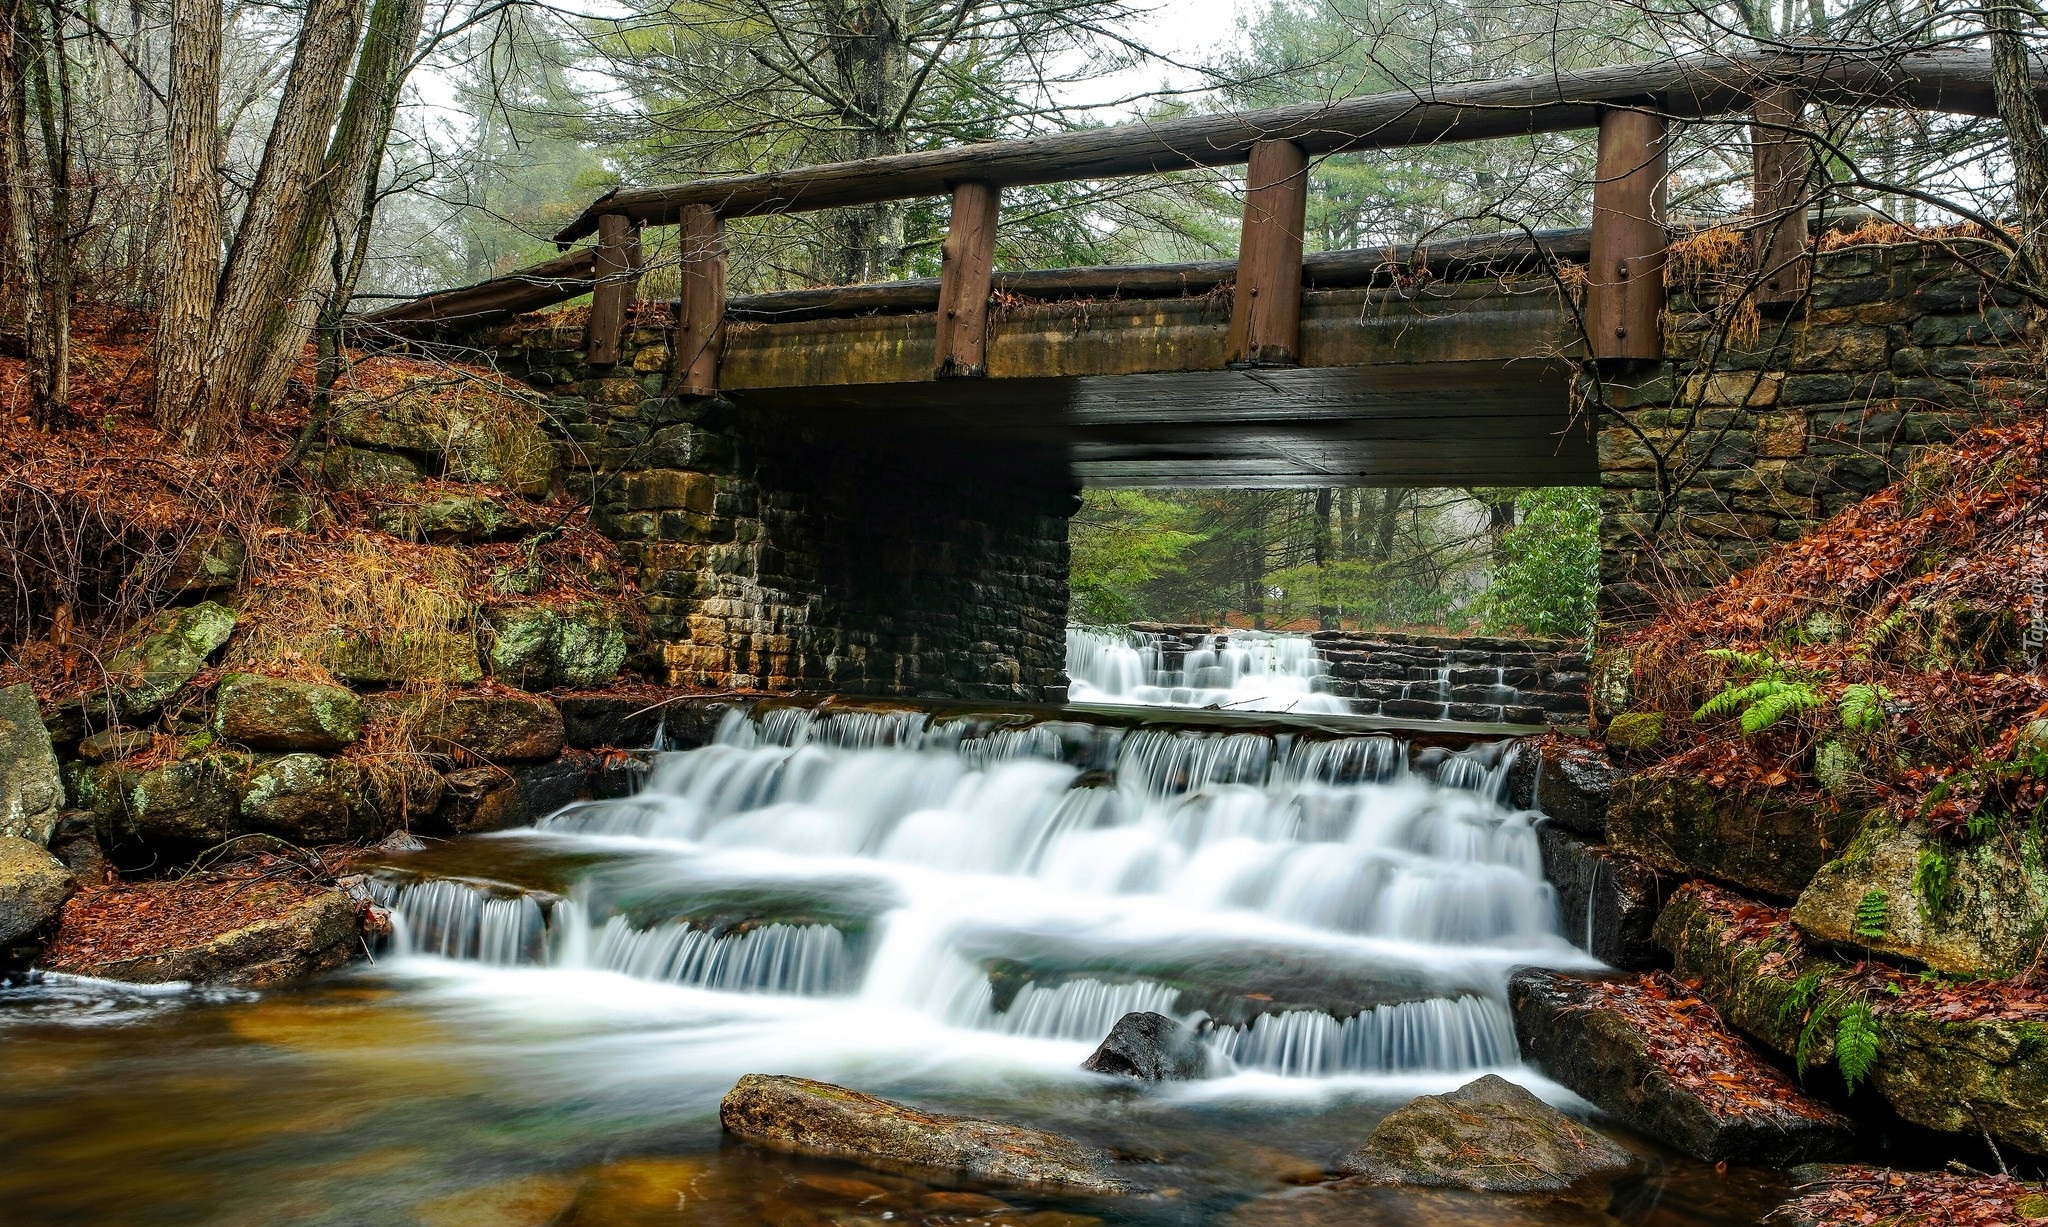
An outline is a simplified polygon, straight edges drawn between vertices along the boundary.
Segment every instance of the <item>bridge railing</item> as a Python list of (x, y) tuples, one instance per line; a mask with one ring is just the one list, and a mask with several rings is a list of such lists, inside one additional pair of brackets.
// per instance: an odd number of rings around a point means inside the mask
[[(1754, 197), (1750, 218), (1760, 298), (1784, 301), (1803, 290), (1811, 157), (1799, 123), (1807, 105), (1887, 106), (1979, 116), (1997, 115), (1989, 55), (1965, 50), (1883, 51), (1832, 46), (1669, 61), (1147, 123), (678, 184), (612, 189), (554, 237), (564, 246), (595, 235), (595, 245), (505, 277), (428, 296), (363, 317), (365, 325), (401, 335), (461, 320), (481, 321), (592, 293), (587, 355), (594, 365), (618, 361), (622, 326), (637, 291), (640, 227), (671, 224), (680, 227), (681, 284), (676, 311), (672, 390), (682, 396), (713, 396), (727, 318), (725, 219), (951, 194), (952, 210), (938, 280), (870, 288), (920, 308), (935, 287), (936, 379), (984, 375), (998, 220), (1005, 187), (1244, 165), (1247, 179), (1238, 259), (1193, 275), (1235, 284), (1227, 360), (1241, 366), (1290, 366), (1298, 363), (1309, 160), (1336, 153), (1587, 129), (1598, 130), (1591, 227), (1585, 242), (1587, 348), (1594, 358), (1656, 360), (1663, 356), (1660, 317), (1665, 304), (1667, 137), (1671, 122), (1751, 117)], [(1112, 269), (1008, 275), (1012, 285), (1024, 279), (1115, 280)], [(817, 293), (856, 307), (862, 295), (842, 288)]]

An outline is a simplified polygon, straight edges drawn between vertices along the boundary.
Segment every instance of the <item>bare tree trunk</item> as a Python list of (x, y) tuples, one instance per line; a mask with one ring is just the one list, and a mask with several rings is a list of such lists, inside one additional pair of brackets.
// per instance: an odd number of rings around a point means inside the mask
[[(847, 105), (842, 114), (842, 158), (857, 159), (904, 152), (904, 109), (911, 84), (906, 0), (817, 0), (836, 78), (833, 85)], [(828, 224), (836, 249), (827, 257), (831, 277), (840, 283), (851, 284), (886, 279), (899, 269), (905, 241), (903, 202), (890, 201), (838, 210)]]
[(2043, 133), (2043, 118), (2033, 86), (2028, 45), (2035, 21), (2021, 0), (1990, 0), (1985, 18), (1992, 49), (1993, 86), (2016, 174), (2016, 199), (2024, 261), (2030, 280), (2038, 287), (2048, 287), (2048, 136)]
[(45, 325), (35, 381), (39, 415), (47, 428), (69, 415), (69, 369), (73, 288), (72, 231), (73, 209), (71, 139), (72, 95), (69, 59), (63, 47), (63, 10), (53, 1), (49, 6), (49, 26), (44, 28), (32, 2), (23, 6), (23, 16), (33, 34), (35, 55), (28, 75), (35, 93), (46, 168), (50, 181), (49, 236), (37, 262)]
[(425, 14), (425, 0), (374, 0), (352, 81), (284, 277), (284, 302), (272, 315), (258, 353), (249, 397), (254, 404), (271, 404), (281, 397), (309, 335), (320, 320), (345, 312), (355, 279), (344, 274), (348, 267), (359, 269), (360, 232), (375, 212), (376, 172), (388, 141)]
[(24, 16), (33, 0), (10, 0), (0, 12), (5, 21), (0, 33), (0, 108), (0, 171), (5, 177), (8, 257), (6, 263), (7, 290), (20, 296), (24, 346), (29, 359), (32, 422), (40, 429), (50, 429), (55, 423), (48, 382), (50, 334), (43, 296), (40, 251), (29, 184), (34, 170), (27, 139), (28, 82), (25, 60), (41, 53), (25, 27)]
[(198, 424), (191, 416), (202, 382), (220, 272), (223, 230), (219, 194), (218, 106), (221, 71), (221, 6), (213, 0), (172, 0), (168, 119), (167, 249), (156, 339), (156, 377), (152, 405), (158, 425), (192, 447)]

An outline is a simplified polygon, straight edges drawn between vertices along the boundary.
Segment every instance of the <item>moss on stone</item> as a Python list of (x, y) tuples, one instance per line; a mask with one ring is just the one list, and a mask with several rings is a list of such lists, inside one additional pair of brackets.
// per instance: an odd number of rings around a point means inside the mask
[(1605, 734), (1606, 744), (1613, 750), (1628, 753), (1643, 753), (1654, 749), (1662, 739), (1665, 717), (1662, 712), (1626, 712), (1614, 716), (1608, 725)]

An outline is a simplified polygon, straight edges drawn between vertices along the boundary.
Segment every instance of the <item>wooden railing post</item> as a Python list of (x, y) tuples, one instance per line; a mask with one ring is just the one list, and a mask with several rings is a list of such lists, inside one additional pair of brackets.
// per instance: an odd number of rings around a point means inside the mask
[(629, 310), (637, 296), (638, 232), (630, 218), (620, 214), (606, 214), (599, 219), (598, 242), (594, 252), (592, 301), (586, 335), (586, 359), (591, 366), (610, 366), (620, 361), (624, 328)]
[(718, 366), (723, 337), (726, 293), (726, 256), (720, 215), (708, 205), (685, 206), (680, 216), (681, 276), (673, 357), (674, 395), (700, 397), (716, 395), (718, 388)]
[(1752, 216), (1760, 226), (1752, 235), (1760, 276), (1756, 292), (1759, 301), (1769, 303), (1795, 300), (1805, 292), (1809, 274), (1806, 195), (1812, 166), (1811, 150), (1797, 132), (1805, 102), (1793, 89), (1780, 87), (1759, 95), (1754, 105), (1752, 134), (1754, 175)]
[(986, 341), (996, 239), (1000, 209), (1000, 187), (988, 181), (967, 181), (954, 185), (948, 235), (943, 245), (940, 295), (937, 312), (935, 377), (980, 377), (986, 374)]
[(1655, 360), (1663, 358), (1662, 317), (1666, 293), (1664, 276), (1668, 238), (1664, 223), (1667, 168), (1664, 119), (1644, 112), (1618, 109), (1600, 116), (1588, 281), (1587, 323), (1592, 358)]
[(1307, 187), (1307, 156), (1301, 146), (1286, 140), (1263, 140), (1251, 146), (1228, 350), (1229, 365), (1290, 366), (1299, 364), (1302, 273)]

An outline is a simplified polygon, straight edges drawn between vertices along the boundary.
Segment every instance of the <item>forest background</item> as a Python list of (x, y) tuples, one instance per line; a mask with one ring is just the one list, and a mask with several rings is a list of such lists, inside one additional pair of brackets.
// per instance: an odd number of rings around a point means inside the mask
[[(550, 236), (604, 188), (854, 158), (1185, 113), (1306, 101), (1749, 47), (1977, 45), (2003, 24), (2038, 47), (2041, 14), (2024, 0), (1961, 6), (1929, 0), (610, 0), (583, 6), (513, 0), (0, 0), (9, 285), (28, 285), (17, 343), (36, 357), (35, 418), (66, 421), (69, 313), (80, 300), (157, 312), (156, 418), (197, 449), (227, 438), (232, 420), (278, 399), (309, 337), (321, 348), (323, 388), (349, 359), (348, 310), (499, 274), (554, 254)], [(1336, 488), (1286, 490), (1089, 490), (1073, 528), (1075, 618), (1462, 627), (1580, 637), (1593, 624), (1598, 515), (1591, 490)], [(1510, 230), (1582, 225), (1590, 210), (1592, 142), (1578, 133), (1327, 157), (1312, 166), (1309, 249), (1370, 248)], [(1235, 252), (1242, 183), (1236, 170), (1018, 189), (1004, 194), (998, 268), (1226, 258)], [(1867, 207), (1906, 223), (1950, 220), (1931, 205), (1955, 201), (1997, 217), (2024, 206), (1997, 122), (1882, 112), (1828, 130), (1826, 208)], [(737, 220), (729, 229), (734, 293), (936, 274), (947, 217), (941, 200)], [(1740, 215), (1749, 196), (1746, 129), (1698, 123), (1680, 128), (1672, 157), (1672, 216), (1709, 221)], [(642, 298), (672, 297), (678, 278), (672, 231), (649, 231)]]

